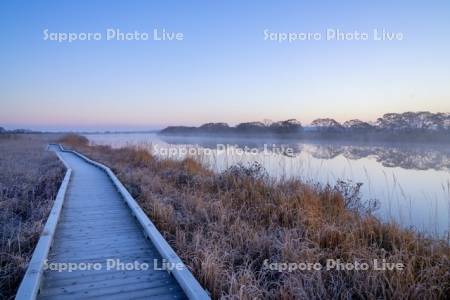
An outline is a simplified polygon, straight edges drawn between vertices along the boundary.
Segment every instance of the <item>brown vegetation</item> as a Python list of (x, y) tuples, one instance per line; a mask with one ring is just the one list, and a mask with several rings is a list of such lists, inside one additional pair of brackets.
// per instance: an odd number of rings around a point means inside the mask
[(64, 173), (64, 168), (57, 158), (53, 153), (46, 151), (47, 137), (43, 135), (24, 135), (0, 134), (0, 269), (0, 299), (10, 299), (14, 297), (17, 288), (25, 271), (46, 220)]
[[(336, 187), (312, 185), (296, 180), (275, 181), (269, 178), (259, 166), (235, 166), (220, 174), (213, 173), (194, 160), (172, 161), (155, 158), (143, 149), (128, 147), (115, 150), (107, 146), (89, 146), (86, 140), (77, 141), (73, 138), (63, 140), (65, 145), (77, 149), (86, 155), (111, 167), (202, 284), (211, 292), (214, 298), (265, 299), (291, 299), (390, 298), (401, 299), (412, 298), (435, 299), (448, 297), (450, 290), (450, 248), (446, 241), (431, 240), (415, 232), (380, 222), (364, 209), (357, 194), (343, 184)], [(339, 259), (343, 262), (372, 262), (374, 258), (393, 263), (404, 263), (404, 271), (341, 271), (335, 270), (280, 272), (267, 269), (264, 263), (266, 259), (270, 262), (318, 262), (325, 264), (326, 259)]]

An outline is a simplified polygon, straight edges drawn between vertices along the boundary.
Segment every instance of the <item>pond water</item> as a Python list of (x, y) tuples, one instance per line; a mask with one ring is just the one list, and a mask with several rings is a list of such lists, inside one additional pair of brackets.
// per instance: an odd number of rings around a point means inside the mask
[(214, 170), (219, 172), (237, 163), (248, 164), (256, 161), (262, 164), (271, 176), (279, 178), (299, 178), (306, 181), (334, 184), (339, 180), (364, 183), (361, 188), (362, 197), (366, 200), (376, 199), (380, 207), (374, 214), (386, 221), (393, 220), (405, 227), (413, 227), (417, 230), (433, 235), (447, 236), (450, 228), (450, 149), (444, 145), (360, 143), (350, 142), (307, 141), (236, 138), (214, 138), (170, 137), (149, 133), (127, 133), (125, 134), (85, 134), (92, 143), (120, 147), (126, 145), (137, 145), (147, 148), (158, 156), (177, 159), (192, 155)]

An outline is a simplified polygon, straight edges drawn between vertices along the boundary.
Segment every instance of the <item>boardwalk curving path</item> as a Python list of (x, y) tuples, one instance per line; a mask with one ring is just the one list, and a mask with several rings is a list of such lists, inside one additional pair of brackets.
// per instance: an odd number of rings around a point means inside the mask
[[(52, 246), (47, 256), (46, 268), (40, 281), (38, 299), (152, 299), (186, 299), (187, 295), (176, 278), (166, 270), (160, 270), (164, 259), (151, 240), (144, 235), (142, 226), (133, 215), (129, 207), (105, 170), (93, 165), (74, 153), (61, 151), (59, 147), (52, 146), (53, 151), (57, 151), (60, 157), (72, 171), (64, 201), (53, 237)], [(192, 298), (205, 299), (205, 294)], [(75, 270), (60, 270), (69, 267)], [(27, 288), (21, 286), (22, 291)]]

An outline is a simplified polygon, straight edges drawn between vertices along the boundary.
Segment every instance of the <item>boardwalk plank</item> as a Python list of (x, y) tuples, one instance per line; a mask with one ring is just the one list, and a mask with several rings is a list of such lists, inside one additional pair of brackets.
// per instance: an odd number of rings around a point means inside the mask
[(166, 285), (170, 283), (170, 277), (156, 279), (151, 277), (140, 274), (138, 275), (107, 280), (87, 282), (82, 283), (77, 281), (75, 284), (59, 287), (46, 288), (41, 294), (42, 297), (54, 295), (78, 294), (93, 290), (106, 290), (114, 288), (118, 286), (128, 285), (141, 284), (147, 287), (160, 286)]
[[(123, 278), (127, 278), (135, 276), (142, 276), (142, 271), (111, 271), (104, 272), (106, 271), (96, 271), (87, 273), (85, 272), (74, 272), (69, 275), (72, 275), (63, 279), (61, 278), (49, 280), (45, 283), (45, 287), (50, 288), (57, 287), (61, 287), (78, 284), (105, 281), (118, 279)], [(144, 274), (149, 280), (163, 278), (167, 278), (171, 277), (170, 273), (163, 271), (159, 272), (149, 272)]]
[(42, 299), (89, 299), (93, 298), (97, 299), (103, 296), (109, 299), (118, 299), (119, 296), (123, 295), (124, 299), (133, 299), (134, 296), (132, 295), (134, 291), (144, 290), (147, 297), (153, 296), (156, 297), (167, 294), (173, 294), (182, 290), (177, 286), (171, 286), (169, 281), (164, 280), (162, 281), (152, 281), (129, 283), (117, 283), (116, 285), (106, 288), (98, 287), (76, 290), (69, 293), (65, 292), (61, 292), (53, 295), (46, 295), (42, 292)]

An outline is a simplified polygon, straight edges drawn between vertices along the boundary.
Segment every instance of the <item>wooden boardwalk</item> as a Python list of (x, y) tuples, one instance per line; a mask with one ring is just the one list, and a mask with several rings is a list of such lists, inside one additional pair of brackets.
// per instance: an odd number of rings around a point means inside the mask
[[(53, 146), (54, 150), (59, 152), (60, 157), (72, 171), (64, 201), (54, 235), (45, 270), (39, 284), (38, 299), (140, 299), (185, 299), (188, 295), (174, 276), (166, 270), (160, 270), (163, 260), (161, 253), (144, 233), (143, 227), (133, 215), (129, 207), (105, 170), (93, 165), (74, 153), (60, 151), (59, 147)], [(197, 296), (190, 295), (190, 298), (205, 299), (206, 292)], [(60, 270), (69, 267), (76, 270)], [(22, 291), (27, 288), (21, 286)]]

